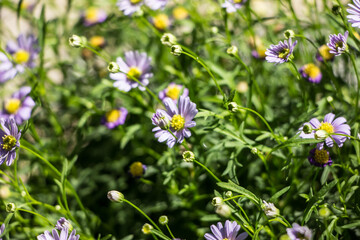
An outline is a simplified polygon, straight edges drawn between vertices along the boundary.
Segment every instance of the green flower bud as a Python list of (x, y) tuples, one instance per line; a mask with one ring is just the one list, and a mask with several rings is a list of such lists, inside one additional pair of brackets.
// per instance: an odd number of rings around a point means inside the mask
[(238, 48), (236, 46), (232, 46), (227, 49), (227, 54), (229, 54), (231, 56), (236, 56), (238, 53)]
[(212, 205), (215, 206), (219, 206), (223, 204), (223, 199), (220, 197), (214, 197), (212, 200)]
[(73, 47), (77, 48), (82, 47), (86, 44), (87, 40), (85, 37), (81, 36), (81, 37), (76, 35), (72, 35), (69, 39), (69, 44)]
[(169, 33), (164, 33), (162, 37), (161, 38), (161, 42), (162, 44), (167, 46), (170, 47), (173, 45), (175, 45), (177, 43), (177, 39), (173, 34)]
[(285, 31), (284, 34), (284, 35), (286, 39), (293, 38), (295, 37), (295, 32), (293, 30), (289, 29)]
[(119, 65), (115, 62), (110, 62), (107, 68), (109, 72), (113, 73), (117, 73), (121, 70), (120, 69)]
[(231, 213), (231, 210), (229, 206), (225, 204), (224, 204), (217, 206), (215, 212), (219, 215), (226, 218), (230, 217)]
[(324, 130), (317, 130), (315, 133), (315, 139), (320, 140), (326, 139), (328, 136), (328, 132)]
[(9, 213), (14, 213), (16, 209), (16, 205), (13, 203), (8, 203), (6, 206), (6, 211)]
[(189, 151), (185, 151), (182, 155), (184, 161), (187, 162), (193, 162), (195, 160), (195, 156), (193, 152)]
[(171, 48), (171, 54), (173, 54), (175, 56), (180, 56), (182, 53), (182, 47), (179, 45), (172, 45)]
[(303, 126), (303, 131), (305, 134), (309, 134), (312, 133), (313, 129), (310, 123), (305, 123)]
[(151, 234), (151, 230), (153, 229), (153, 226), (147, 223), (145, 224), (144, 224), (142, 228), (142, 232), (145, 234)]
[(229, 198), (233, 196), (233, 195), (232, 191), (227, 191), (225, 194), (225, 196)]
[(164, 225), (168, 224), (168, 220), (169, 221), (167, 216), (163, 215), (159, 217), (159, 223), (163, 225)]
[(125, 199), (123, 194), (120, 192), (113, 190), (111, 191), (109, 191), (107, 195), (108, 199), (113, 202), (118, 202), (120, 203)]

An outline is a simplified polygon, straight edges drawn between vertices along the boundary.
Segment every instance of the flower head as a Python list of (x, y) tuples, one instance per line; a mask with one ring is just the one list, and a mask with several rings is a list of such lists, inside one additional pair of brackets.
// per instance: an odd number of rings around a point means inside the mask
[[(167, 145), (171, 148), (174, 146), (175, 142), (182, 143), (185, 137), (190, 137), (191, 135), (189, 128), (196, 126), (196, 122), (192, 120), (198, 112), (196, 108), (196, 104), (190, 101), (189, 97), (180, 96), (180, 98), (177, 107), (172, 99), (166, 97), (163, 101), (167, 111), (163, 110), (162, 109), (162, 113), (167, 119), (170, 123), (170, 128), (167, 130), (162, 129), (160, 126), (153, 123), (156, 127), (151, 131), (155, 132), (155, 137), (158, 138), (158, 141), (161, 142), (167, 141)], [(172, 134), (169, 132), (171, 130)]]
[(104, 37), (103, 36), (95, 35), (96, 36), (92, 36), (89, 40), (89, 43), (92, 47), (97, 48), (104, 48), (106, 45), (106, 41)]
[[(329, 113), (324, 116), (324, 121), (320, 122), (317, 118), (312, 118), (309, 123), (313, 129), (311, 133), (307, 134), (303, 132), (299, 135), (302, 138), (315, 138), (315, 133), (321, 131), (322, 132), (326, 132), (328, 136), (325, 136), (325, 142), (328, 147), (333, 147), (334, 142), (341, 148), (348, 137), (339, 135), (330, 135), (334, 133), (341, 134), (350, 135), (350, 126), (346, 123), (346, 119), (343, 117), (339, 117), (334, 120), (335, 116), (333, 113)], [(321, 150), (323, 149), (324, 143), (318, 143), (317, 146), (318, 149)], [(298, 130), (302, 131), (302, 127)]]
[(352, 26), (360, 28), (360, 1), (358, 0), (353, 0), (353, 4), (350, 4), (349, 2), (347, 11), (349, 14), (348, 16), (347, 14), (348, 22), (352, 23)]
[(327, 45), (330, 49), (330, 51), (328, 51), (336, 56), (338, 56), (345, 52), (348, 48), (347, 44), (347, 40), (349, 32), (347, 30), (344, 35), (343, 35), (339, 33), (338, 35), (334, 34), (330, 34), (329, 37), (329, 42)]
[(168, 87), (163, 90), (159, 93), (159, 97), (162, 101), (163, 100), (168, 97), (169, 98), (171, 98), (174, 102), (176, 105), (181, 93), (181, 96), (186, 97), (188, 96), (189, 91), (187, 88), (183, 88), (183, 85), (178, 85), (173, 82), (169, 84)]
[(237, 10), (238, 9), (242, 7), (247, 1), (248, 0), (224, 0), (226, 1), (222, 4), (222, 8), (225, 8), (228, 14), (229, 13), (236, 12)]
[[(121, 57), (117, 58), (117, 63), (119, 66), (121, 72), (117, 73), (110, 73), (110, 78), (115, 80), (114, 86), (123, 91), (127, 92), (134, 88), (138, 87), (142, 92), (146, 89), (144, 86), (148, 86), (149, 80), (153, 75), (150, 71), (151, 69), (151, 58), (145, 53), (140, 53), (137, 51), (130, 51), (125, 53), (125, 62)], [(134, 78), (138, 80), (143, 86), (140, 85)]]
[(172, 12), (173, 16), (176, 20), (181, 20), (186, 19), (189, 15), (188, 11), (186, 10), (187, 9), (181, 6), (178, 6), (174, 8)]
[(19, 73), (23, 73), (26, 67), (31, 68), (35, 68), (35, 59), (39, 52), (37, 39), (32, 35), (26, 36), (22, 34), (17, 38), (17, 42), (11, 41), (7, 43), (6, 50), (13, 59), (9, 59), (6, 54), (0, 52), (0, 82), (4, 82), (9, 80), (15, 77)]
[(138, 161), (136, 162), (135, 162), (130, 165), (129, 172), (133, 177), (138, 178), (142, 177), (145, 173), (147, 168), (147, 166)]
[(72, 231), (73, 227), (71, 224), (66, 218), (62, 217), (57, 221), (55, 228), (58, 230), (63, 230), (65, 228), (70, 229), (68, 230)]
[(316, 59), (321, 62), (327, 61), (331, 61), (333, 60), (335, 55), (332, 53), (330, 53), (330, 49), (331, 50), (328, 46), (324, 44), (325, 45), (320, 46), (316, 55)]
[(293, 223), (293, 228), (287, 228), (287, 233), (291, 240), (311, 240), (312, 236), (312, 233), (310, 229), (306, 226), (301, 226), (296, 223)]
[(112, 129), (120, 125), (123, 125), (125, 122), (128, 112), (126, 108), (121, 107), (121, 108), (109, 110), (102, 119), (102, 124), (104, 124), (107, 128)]
[(123, 11), (124, 15), (130, 16), (134, 13), (140, 10), (141, 6), (145, 3), (144, 2), (143, 0), (118, 0), (116, 5), (118, 6), (119, 10)]
[(262, 208), (265, 213), (267, 217), (274, 217), (278, 216), (280, 212), (278, 208), (277, 209), (273, 203), (269, 203), (264, 200), (263, 201)]
[(145, 4), (150, 8), (153, 10), (163, 9), (167, 3), (169, 1), (167, 0), (145, 0)]
[(308, 158), (310, 164), (319, 167), (323, 167), (332, 165), (333, 161), (331, 160), (330, 155), (328, 151), (324, 149), (320, 150), (316, 148), (310, 150)]
[(235, 221), (231, 222), (228, 219), (223, 226), (221, 222), (218, 222), (217, 225), (211, 225), (210, 230), (211, 228), (212, 234), (207, 232), (204, 236), (206, 240), (225, 240), (223, 239), (232, 240), (242, 240), (247, 238), (248, 234), (245, 232), (237, 236), (238, 233), (241, 227)]
[(284, 42), (280, 41), (278, 45), (270, 45), (270, 48), (266, 50), (265, 55), (266, 53), (266, 60), (269, 62), (273, 62), (276, 64), (287, 62), (292, 59), (293, 55), (293, 50), (297, 43), (297, 39), (293, 44), (291, 37), (289, 40), (284, 40)]
[(85, 26), (90, 26), (95, 24), (104, 22), (106, 20), (107, 16), (106, 12), (103, 10), (95, 7), (91, 7), (87, 9), (86, 9), (82, 17), (83, 17), (83, 21)]
[(14, 118), (11, 117), (7, 119), (2, 118), (0, 119), (0, 123), (2, 127), (2, 129), (0, 129), (0, 166), (6, 159), (6, 165), (9, 166), (12, 164), (16, 156), (16, 148), (20, 147), (20, 144), (19, 140), (21, 136), (21, 132), (19, 132)]
[(80, 235), (76, 235), (76, 230), (74, 230), (69, 234), (69, 229), (67, 228), (63, 228), (60, 232), (60, 236), (56, 229), (53, 229), (51, 234), (49, 231), (46, 231), (42, 234), (38, 236), (37, 237), (38, 240), (78, 240), (80, 237)]
[(169, 18), (166, 14), (162, 13), (161, 13), (159, 14), (158, 14), (152, 18), (153, 25), (158, 29), (160, 30), (164, 30), (168, 28), (170, 26), (171, 22)]
[(318, 83), (320, 82), (322, 78), (322, 74), (320, 68), (315, 65), (316, 64), (310, 63), (303, 66), (299, 69), (299, 71), (303, 78), (304, 78), (310, 82), (313, 83)]
[(0, 112), (0, 118), (6, 118), (13, 117), (15, 120), (17, 124), (21, 124), (25, 121), (29, 119), (30, 119), (32, 110), (35, 105), (35, 103), (32, 98), (27, 95), (31, 92), (31, 88), (26, 86), (27, 87), (21, 87), (19, 91), (14, 93), (11, 98), (7, 100), (4, 104), (3, 109), (5, 109)]

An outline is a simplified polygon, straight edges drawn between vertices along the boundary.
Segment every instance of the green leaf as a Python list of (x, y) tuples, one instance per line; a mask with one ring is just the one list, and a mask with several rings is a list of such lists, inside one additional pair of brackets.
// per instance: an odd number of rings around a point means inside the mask
[(155, 229), (152, 229), (151, 232), (161, 238), (165, 240), (171, 240), (171, 239), (161, 232)]
[(244, 196), (252, 201), (259, 206), (261, 204), (259, 199), (255, 194), (248, 190), (236, 184), (229, 180), (229, 182), (228, 183), (224, 182), (221, 182), (217, 183), (218, 186), (224, 189), (228, 190), (244, 195)]
[(273, 195), (269, 200), (269, 202), (273, 202), (279, 198), (281, 196), (287, 192), (290, 188), (290, 186), (286, 187), (282, 189)]
[(282, 148), (296, 146), (306, 144), (313, 144), (323, 142), (323, 140), (309, 139), (296, 138), (292, 138), (287, 141), (278, 145), (271, 150), (268, 155), (268, 156), (273, 152), (277, 150)]
[(341, 226), (341, 228), (348, 229), (350, 229), (360, 226), (360, 220), (357, 221), (353, 223)]

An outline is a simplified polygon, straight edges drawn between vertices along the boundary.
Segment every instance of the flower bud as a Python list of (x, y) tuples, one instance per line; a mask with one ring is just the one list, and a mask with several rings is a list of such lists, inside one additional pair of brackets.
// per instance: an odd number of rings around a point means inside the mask
[(227, 191), (225, 194), (225, 196), (229, 198), (233, 196), (233, 195), (232, 191)]
[(153, 114), (152, 121), (153, 124), (159, 127), (163, 130), (167, 130), (170, 126), (170, 120), (166, 115), (163, 110), (157, 110), (156, 113)]
[(255, 147), (251, 149), (251, 153), (253, 154), (257, 154), (259, 152), (257, 148), (256, 149)]
[(147, 223), (145, 224), (144, 224), (142, 228), (142, 232), (145, 234), (151, 234), (151, 230), (153, 229), (153, 226)]
[(180, 56), (182, 53), (182, 47), (179, 45), (172, 45), (171, 48), (171, 54), (173, 54), (175, 56)]
[(171, 46), (176, 44), (177, 43), (177, 39), (173, 34), (169, 33), (164, 33), (162, 37), (161, 38), (161, 43), (166, 46), (171, 47)]
[(276, 208), (273, 203), (267, 203), (264, 199), (263, 201), (262, 208), (267, 217), (274, 217), (278, 216), (280, 212), (279, 209)]
[(113, 73), (117, 73), (121, 70), (120, 69), (119, 65), (115, 62), (110, 62), (107, 68), (109, 72)]
[(327, 132), (324, 130), (317, 130), (315, 133), (315, 139), (320, 140), (326, 139), (328, 136), (328, 132)]
[(6, 206), (6, 211), (9, 213), (14, 213), (16, 209), (16, 205), (13, 203), (8, 203)]
[(81, 37), (76, 35), (72, 35), (69, 39), (69, 43), (71, 46), (76, 48), (83, 47), (84, 45), (87, 41), (85, 37)]
[(109, 191), (107, 195), (108, 199), (113, 202), (119, 202), (119, 203), (123, 201), (125, 199), (123, 194), (120, 192), (113, 190), (111, 191)]
[(57, 230), (61, 230), (66, 228), (71, 232), (73, 230), (73, 226), (71, 224), (66, 218), (62, 217), (57, 221), (57, 223), (55, 227)]
[(224, 204), (217, 206), (215, 212), (219, 215), (226, 218), (230, 217), (231, 213), (231, 210), (229, 206), (225, 204)]
[(330, 217), (331, 212), (329, 208), (325, 207), (324, 207), (320, 209), (319, 212), (320, 217), (327, 218), (329, 215)]
[(287, 39), (294, 38), (295, 36), (295, 32), (293, 30), (289, 29), (284, 32), (284, 37)]
[(332, 100), (334, 100), (332, 96), (329, 96), (325, 99), (330, 103), (334, 101)]
[(229, 54), (231, 56), (236, 56), (238, 53), (238, 48), (236, 46), (232, 46), (227, 49), (227, 54)]
[(335, 3), (332, 8), (333, 9), (331, 9), (333, 14), (336, 15), (336, 16), (341, 14), (342, 12), (342, 10), (341, 6), (336, 3)]
[(223, 199), (220, 197), (214, 197), (212, 200), (212, 205), (215, 206), (219, 206), (223, 204)]
[(167, 216), (163, 215), (159, 217), (159, 223), (163, 225), (164, 225), (168, 224), (168, 220), (169, 221)]
[(313, 129), (310, 123), (305, 123), (303, 126), (303, 131), (305, 134), (309, 134), (312, 133)]
[(229, 110), (234, 113), (240, 110), (239, 109), (238, 107), (239, 107), (237, 103), (235, 102), (230, 102), (228, 105), (228, 110)]
[(195, 156), (193, 152), (189, 151), (185, 151), (182, 155), (184, 161), (187, 162), (193, 162), (195, 160)]

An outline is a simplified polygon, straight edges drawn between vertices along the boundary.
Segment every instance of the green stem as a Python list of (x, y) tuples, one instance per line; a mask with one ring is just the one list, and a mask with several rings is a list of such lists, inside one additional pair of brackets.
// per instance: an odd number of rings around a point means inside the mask
[(172, 233), (167, 223), (166, 226), (172, 238), (175, 239), (175, 237)]
[(356, 96), (355, 111), (355, 118), (357, 118), (358, 114), (359, 103), (360, 87), (360, 81), (358, 72), (357, 67), (355, 61), (355, 59), (353, 55), (349, 53), (347, 53), (350, 57), (351, 61), (355, 71), (357, 82), (357, 92)]
[(194, 162), (200, 166), (208, 172), (217, 182), (221, 182), (221, 180), (213, 174), (213, 172), (204, 165), (198, 161), (194, 159), (193, 162)]

